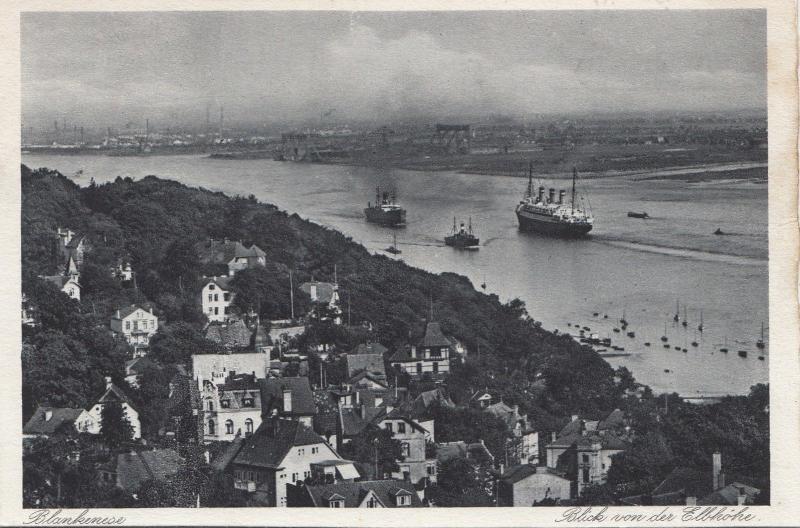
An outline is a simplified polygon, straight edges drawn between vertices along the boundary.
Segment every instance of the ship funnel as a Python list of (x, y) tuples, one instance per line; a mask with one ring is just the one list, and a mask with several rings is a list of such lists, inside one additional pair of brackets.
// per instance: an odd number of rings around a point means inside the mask
[(562, 190), (560, 190), (559, 193), (559, 197), (558, 202), (559, 204), (563, 204), (564, 202), (564, 198), (566, 191)]
[(555, 198), (555, 190), (554, 188), (550, 188), (549, 190), (548, 203), (553, 203)]
[(538, 190), (538, 201), (541, 202), (543, 201), (544, 197), (545, 188), (544, 186), (540, 186)]

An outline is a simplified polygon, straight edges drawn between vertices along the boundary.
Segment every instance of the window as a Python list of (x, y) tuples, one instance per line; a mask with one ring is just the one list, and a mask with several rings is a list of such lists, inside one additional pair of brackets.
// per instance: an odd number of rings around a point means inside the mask
[(434, 348), (432, 349), (431, 350), (431, 354), (429, 354), (433, 357), (441, 357), (441, 349), (439, 348)]
[(219, 308), (218, 307), (214, 307), (214, 315), (218, 315), (219, 311)]
[(225, 422), (226, 434), (233, 434), (234, 430), (234, 425), (232, 420), (228, 420)]
[(221, 408), (226, 408), (226, 409), (230, 407), (230, 401), (226, 399), (227, 400), (221, 400)]
[(224, 306), (224, 314), (229, 314), (230, 309), (227, 305), (225, 308)]
[(583, 464), (589, 464), (589, 455), (587, 454), (583, 454), (582, 457)]
[(213, 401), (210, 401), (210, 399), (207, 403), (208, 411), (213, 411), (214, 409), (214, 405)]
[(248, 418), (245, 422), (245, 427), (246, 433), (252, 433), (253, 431), (254, 424), (253, 420)]
[(431, 464), (427, 466), (427, 474), (430, 476), (432, 476), (436, 474), (436, 466), (433, 464)]
[(223, 294), (223, 298), (225, 302), (231, 301), (230, 300), (230, 293), (227, 293), (227, 292)]
[(134, 331), (138, 330), (138, 321), (133, 321), (133, 327)]
[(243, 401), (243, 406), (246, 407), (254, 407), (254, 400), (251, 398), (244, 398)]
[(417, 363), (416, 366), (416, 370), (417, 374), (422, 374), (422, 365), (421, 363)]
[(216, 303), (219, 299), (219, 298), (218, 294), (214, 294), (214, 300)]
[(312, 447), (311, 449), (311, 453), (314, 454), (318, 453), (319, 452), (319, 448), (317, 447)]
[(410, 454), (410, 446), (407, 442), (403, 442), (401, 445), (401, 452), (404, 457), (408, 457)]
[(212, 420), (208, 422), (208, 433), (210, 436), (214, 436), (215, 434), (215, 425), (213, 421), (214, 420)]
[(208, 301), (211, 302), (213, 301), (213, 296), (212, 294), (208, 294)]
[(393, 425), (391, 422), (387, 422), (386, 425), (386, 430), (387, 430), (391, 433), (393, 433)]
[(374, 496), (371, 496), (367, 502), (366, 503), (366, 507), (369, 508), (376, 508), (378, 507), (378, 503)]
[(131, 324), (130, 326), (130, 321), (125, 321), (125, 328), (126, 330), (130, 330)]
[(410, 497), (407, 495), (403, 494), (397, 496), (397, 505), (399, 506), (403, 506), (410, 505)]
[(208, 312), (210, 313), (208, 314), (213, 314), (213, 308), (209, 307)]
[(292, 476), (292, 482), (296, 482), (298, 478), (298, 473), (293, 473)]
[(433, 362), (433, 373), (438, 373), (439, 371), (439, 366), (438, 362)]
[(332, 508), (343, 508), (343, 501), (341, 500), (330, 500), (329, 503), (329, 507)]
[(214, 284), (210, 284), (208, 289), (210, 290), (214, 290), (215, 289), (215, 285)]
[(399, 422), (398, 425), (398, 433), (403, 434), (406, 432), (406, 424), (402, 422)]
[(304, 454), (304, 448), (299, 448), (298, 450), (298, 454), (299, 456), (303, 456)]

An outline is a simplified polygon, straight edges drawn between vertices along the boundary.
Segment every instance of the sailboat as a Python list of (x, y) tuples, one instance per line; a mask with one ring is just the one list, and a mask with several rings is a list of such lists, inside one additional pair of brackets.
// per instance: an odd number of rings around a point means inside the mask
[(626, 319), (626, 313), (624, 308), (623, 310), (622, 317), (619, 321), (623, 326), (627, 326), (628, 323)]
[(676, 311), (674, 316), (673, 319), (674, 322), (678, 322), (680, 320), (679, 311), (679, 301), (676, 301)]
[(703, 316), (703, 312), (701, 308), (700, 315), (700, 323), (698, 326), (697, 330), (702, 333), (704, 331)]
[(727, 337), (725, 337), (724, 340), (724, 347), (720, 348), (719, 350), (724, 353), (726, 353), (728, 352), (727, 343)]
[(661, 341), (666, 343), (668, 341), (667, 332), (667, 325), (665, 322), (664, 329), (664, 334), (661, 338)]
[(684, 307), (684, 315), (682, 323), (683, 328), (688, 326), (687, 309), (685, 304)]
[(694, 336), (694, 338), (691, 344), (692, 347), (696, 347), (698, 346), (697, 337), (697, 331), (695, 331)]
[(399, 254), (403, 252), (397, 247), (397, 243), (396, 234), (393, 234), (393, 244), (385, 250), (387, 252), (393, 254)]
[(484, 290), (486, 290), (486, 286), (485, 275), (484, 273), (483, 282), (481, 284), (481, 288)]
[(763, 349), (765, 348), (764, 335), (764, 324), (762, 321), (761, 325), (761, 329), (760, 338), (756, 343), (756, 347), (759, 349)]

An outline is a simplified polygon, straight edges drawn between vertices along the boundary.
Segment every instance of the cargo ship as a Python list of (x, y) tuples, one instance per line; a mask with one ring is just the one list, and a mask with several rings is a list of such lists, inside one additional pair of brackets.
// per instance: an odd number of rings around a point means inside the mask
[(479, 238), (474, 235), (473, 232), (470, 217), (468, 227), (462, 222), (457, 230), (456, 225), (456, 220), (454, 216), (453, 223), (453, 228), (451, 234), (445, 237), (445, 243), (446, 245), (461, 249), (479, 249)]
[(593, 227), (594, 218), (581, 207), (575, 205), (577, 169), (573, 169), (571, 200), (567, 205), (564, 199), (566, 192), (561, 189), (556, 200), (554, 188), (550, 188), (548, 196), (545, 196), (545, 189), (542, 185), (538, 189), (538, 195), (533, 195), (532, 174), (532, 165), (529, 169), (529, 177), (527, 189), (525, 196), (516, 207), (516, 212), (520, 229), (526, 231), (532, 231), (547, 235), (564, 238), (575, 238), (585, 236)]
[(405, 226), (406, 220), (406, 210), (396, 204), (396, 199), (394, 194), (390, 196), (388, 192), (381, 193), (380, 189), (376, 187), (376, 202), (373, 204), (368, 202), (368, 207), (364, 209), (365, 216), (368, 222), (375, 223), (387, 226), (398, 227)]

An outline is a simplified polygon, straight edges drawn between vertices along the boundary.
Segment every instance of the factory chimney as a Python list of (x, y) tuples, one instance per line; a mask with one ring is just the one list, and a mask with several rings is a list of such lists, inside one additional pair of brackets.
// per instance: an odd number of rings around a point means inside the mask
[(559, 190), (559, 195), (558, 202), (559, 204), (563, 204), (564, 202), (565, 191), (563, 190)]
[(548, 195), (549, 193), (548, 203), (554, 203), (555, 197), (555, 189), (550, 187)]

